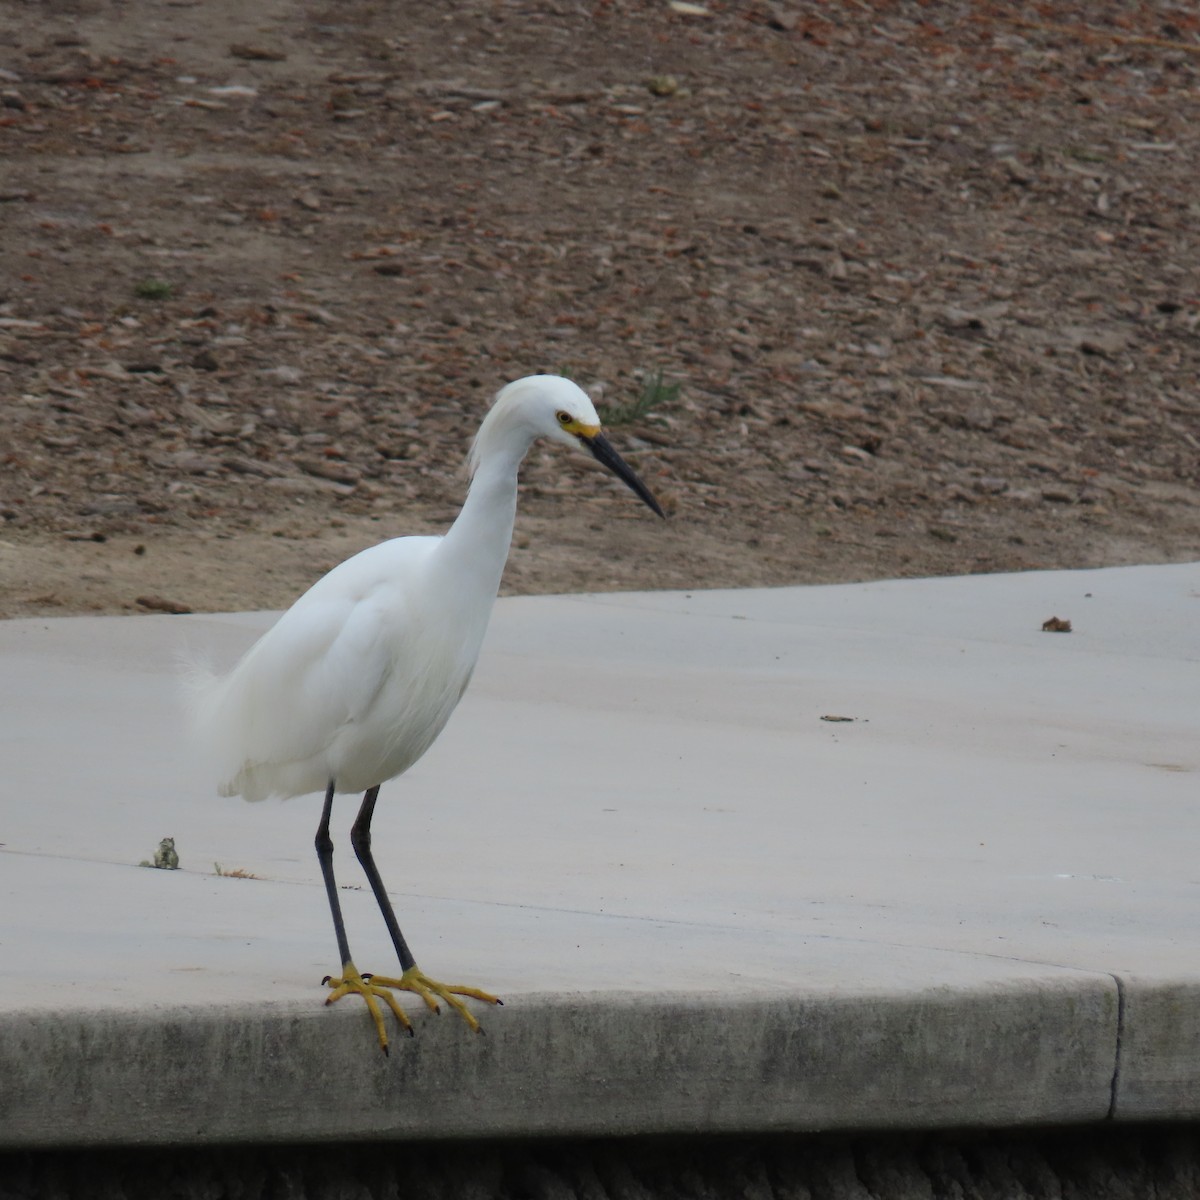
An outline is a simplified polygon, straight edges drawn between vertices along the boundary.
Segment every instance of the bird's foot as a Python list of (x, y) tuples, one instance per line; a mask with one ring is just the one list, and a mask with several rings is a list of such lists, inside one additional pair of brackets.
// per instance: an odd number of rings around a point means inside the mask
[(439, 999), (443, 1000), (458, 1013), (474, 1032), (483, 1032), (479, 1022), (459, 997), (466, 997), (495, 1005), (502, 1005), (502, 1001), (497, 997), (474, 987), (454, 984), (444, 984), (431, 979), (414, 965), (406, 970), (397, 978), (378, 976), (369, 976), (370, 986), (410, 991), (415, 993), (422, 998), (431, 1011), (440, 1012)]
[(385, 1055), (389, 1054), (389, 1044), (383, 1014), (379, 1004), (380, 999), (389, 1007), (401, 1026), (412, 1037), (414, 1032), (409, 1017), (388, 988), (391, 981), (374, 979), (371, 975), (362, 975), (351, 961), (343, 965), (342, 975), (336, 978), (328, 976), (322, 981), (333, 990), (324, 1002), (329, 1005), (349, 994), (362, 995), (375, 1026), (381, 1048)]

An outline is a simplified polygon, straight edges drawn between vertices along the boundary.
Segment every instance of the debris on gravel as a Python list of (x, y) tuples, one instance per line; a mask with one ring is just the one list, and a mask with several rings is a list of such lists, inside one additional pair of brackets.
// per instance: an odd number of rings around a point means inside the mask
[[(569, 373), (623, 421), (610, 434), (669, 510), (666, 525), (647, 518), (581, 460), (536, 448), (526, 465), (508, 591), (735, 586), (1186, 559), (1200, 557), (1200, 194), (1200, 17), (1170, 5), (1056, 6), (1053, 25), (1025, 6), (848, 0), (819, 5), (602, 0), (588, 6), (469, 0), (398, 25), (385, 7), (260, 5), (131, 2), (0, 14), (0, 130), (7, 162), (0, 198), (0, 615), (282, 606), (339, 557), (384, 536), (443, 529), (462, 499), (464, 456), (489, 396), (509, 379), (540, 370)], [(635, 403), (652, 378), (668, 385), (650, 406)]]

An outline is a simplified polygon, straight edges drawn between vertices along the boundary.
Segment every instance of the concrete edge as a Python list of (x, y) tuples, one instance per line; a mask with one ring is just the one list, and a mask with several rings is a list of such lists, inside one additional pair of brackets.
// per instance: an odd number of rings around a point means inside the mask
[(475, 1036), (450, 1016), (418, 1018), (416, 1038), (396, 1037), (390, 1058), (381, 1055), (362, 1006), (266, 1005), (259, 1009), (192, 1008), (134, 1013), (25, 1012), (0, 1019), (0, 1150), (54, 1147), (255, 1144), (343, 1141), (895, 1130), (1085, 1123), (1104, 1120), (1110, 1112), (1117, 1043), (1118, 990), (1106, 975), (1048, 973), (1044, 979), (969, 989), (944, 987), (864, 994), (751, 997), (737, 1002), (700, 996), (550, 995), (524, 997), (487, 1016), (486, 1036)]
[(1200, 1120), (1200, 980), (1147, 978), (1131, 975), (1119, 977), (1121, 1000), (1120, 1033), (1114, 1091), (1113, 1116), (1118, 1121)]

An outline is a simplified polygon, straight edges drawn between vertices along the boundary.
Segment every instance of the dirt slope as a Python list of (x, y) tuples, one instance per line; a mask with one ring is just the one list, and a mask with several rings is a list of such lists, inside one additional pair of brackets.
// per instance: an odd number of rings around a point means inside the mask
[[(584, 461), (547, 450), (530, 455), (508, 591), (751, 585), (1199, 558), (1200, 316), (1200, 19), (1169, 4), (1056, 7), (1052, 27), (1031, 7), (959, 3), (706, 4), (695, 14), (664, 2), (384, 4), (152, 0), (9, 3), (0, 6), (0, 233), (0, 614), (279, 607), (343, 555), (387, 535), (444, 528), (463, 495), (462, 459), (489, 396), (508, 379), (539, 370), (568, 371), (614, 414), (610, 433), (672, 514), (664, 525)], [(659, 370), (679, 393), (630, 421), (619, 412)]]

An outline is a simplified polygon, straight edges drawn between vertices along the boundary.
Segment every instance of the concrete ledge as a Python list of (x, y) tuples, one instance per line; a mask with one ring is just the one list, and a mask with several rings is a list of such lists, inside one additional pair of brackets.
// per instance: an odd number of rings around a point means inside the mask
[(965, 990), (935, 988), (907, 994), (759, 999), (737, 1003), (691, 998), (528, 996), (488, 1017), (486, 1037), (474, 1036), (448, 1017), (420, 1022), (418, 1037), (398, 1039), (388, 1059), (372, 1043), (361, 1006), (326, 1010), (314, 1005), (232, 1010), (190, 1009), (138, 1014), (9, 1014), (0, 1027), (0, 1147), (221, 1144), (392, 1139), (491, 1138), (923, 1128), (1097, 1121), (1109, 1113), (1116, 1040), (1117, 995), (1111, 979), (1055, 977), (1028, 986)]
[[(482, 1040), (416, 1006), (417, 1037), (382, 1059), (360, 1004), (323, 1009), (318, 981), (334, 964), (325, 897), (311, 848), (320, 797), (257, 805), (220, 799), (182, 751), (173, 660), (186, 645), (232, 659), (270, 615), (0, 622), (0, 842), (0, 1146), (111, 1146), (900, 1129), (1195, 1118), (1200, 1104), (1200, 974), (1194, 953), (1200, 806), (1196, 805), (1200, 568), (1183, 566), (766, 591), (520, 599), (501, 603), (473, 687), (438, 745), (382, 799), (374, 828), (377, 857), (421, 965), (437, 978), (469, 980), (506, 998)], [(339, 879), (356, 962), (386, 972), (394, 954), (345, 842), (354, 802), (336, 809)], [(181, 870), (139, 869), (165, 834), (177, 839)], [(1073, 619), (1071, 636), (1041, 632), (1049, 614)]]

